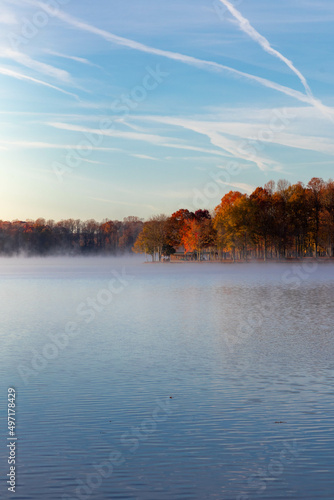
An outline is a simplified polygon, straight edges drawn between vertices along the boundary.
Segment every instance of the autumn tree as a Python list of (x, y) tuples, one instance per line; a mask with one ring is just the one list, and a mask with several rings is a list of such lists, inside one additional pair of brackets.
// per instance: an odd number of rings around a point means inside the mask
[(163, 250), (164, 246), (168, 244), (167, 239), (167, 225), (168, 217), (162, 214), (160, 215), (151, 217), (148, 221), (144, 223), (142, 230), (137, 239), (135, 243), (133, 248), (135, 252), (140, 253), (145, 253), (152, 256), (152, 261), (156, 261), (156, 256), (158, 256), (159, 263), (163, 254)]
[(216, 242), (220, 253), (230, 251), (232, 252), (233, 260), (235, 260), (235, 254), (237, 243), (235, 230), (232, 217), (233, 213), (233, 208), (237, 202), (243, 195), (237, 191), (229, 191), (222, 199), (220, 204), (215, 209), (215, 215), (213, 223), (213, 226), (216, 231)]
[(204, 217), (202, 218), (195, 218), (188, 221), (182, 240), (184, 247), (186, 252), (196, 252), (198, 260), (201, 260), (203, 250), (211, 247), (215, 245), (216, 237), (216, 232), (213, 226), (212, 222), (211, 217)]
[(187, 228), (186, 225), (187, 223), (195, 218), (195, 214), (186, 209), (181, 209), (172, 214), (168, 219), (166, 225), (166, 237), (167, 239), (166, 244), (170, 247), (177, 247), (181, 246), (184, 235)]
[[(309, 210), (310, 208), (306, 189), (303, 183), (296, 183), (288, 189), (287, 208), (287, 212), (289, 229), (288, 233), (294, 239), (293, 246), (296, 252), (296, 256), (302, 256), (308, 247), (309, 227)], [(281, 237), (280, 233), (278, 231), (278, 244), (280, 248), (284, 244), (284, 251), (288, 245), (287, 241)]]
[(311, 212), (310, 222), (312, 238), (314, 242), (315, 250), (315, 257), (318, 257), (319, 245), (320, 219), (321, 215), (322, 201), (322, 197), (324, 190), (324, 181), (319, 178), (312, 178), (307, 187), (309, 195), (309, 199)]
[(142, 229), (143, 225), (143, 220), (135, 216), (132, 216), (124, 218), (122, 226), (122, 233), (119, 239), (119, 248), (124, 251), (127, 248), (132, 248), (136, 240)]
[(118, 245), (118, 235), (117, 224), (113, 220), (105, 219), (100, 226), (99, 230), (101, 235), (102, 247), (104, 248), (105, 252), (116, 253)]
[(334, 181), (330, 180), (325, 187), (322, 194), (322, 214), (321, 237), (324, 245), (327, 249), (327, 255), (333, 258), (334, 254)]
[(273, 194), (265, 188), (259, 187), (251, 194), (249, 200), (250, 202), (249, 207), (250, 213), (249, 215), (252, 220), (251, 224), (253, 229), (252, 231), (255, 241), (263, 245), (264, 252), (263, 257), (265, 262), (267, 259), (267, 251), (268, 245), (273, 235), (274, 216), (273, 203)]

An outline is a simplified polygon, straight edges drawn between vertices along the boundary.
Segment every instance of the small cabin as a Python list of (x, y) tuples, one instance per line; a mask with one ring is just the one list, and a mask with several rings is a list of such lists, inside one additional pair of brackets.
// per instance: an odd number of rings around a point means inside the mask
[[(186, 252), (184, 246), (180, 246), (175, 249), (175, 253), (170, 256), (170, 262), (187, 261), (197, 261), (198, 257), (197, 252)], [(206, 261), (215, 260), (216, 256), (214, 256), (210, 250), (211, 249), (206, 249), (201, 251), (201, 255), (200, 260), (202, 261)], [(218, 253), (217, 256), (218, 258)]]

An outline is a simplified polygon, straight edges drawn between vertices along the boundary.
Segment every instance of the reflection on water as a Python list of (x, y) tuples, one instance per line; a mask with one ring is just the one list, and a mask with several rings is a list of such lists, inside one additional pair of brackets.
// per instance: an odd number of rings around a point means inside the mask
[[(202, 264), (148, 265), (135, 258), (122, 261), (110, 259), (3, 260), (0, 264), (1, 284), (1, 411), (4, 416), (7, 387), (15, 386), (18, 394), (18, 500), (93, 499), (225, 499), (332, 499), (334, 463), (332, 452), (334, 442), (333, 365), (334, 344), (333, 331), (334, 267), (325, 264), (306, 268), (288, 265), (228, 265)], [(6, 436), (3, 431), (0, 450), (1, 470), (6, 470)], [(7, 498), (5, 478), (1, 475), (1, 497)]]

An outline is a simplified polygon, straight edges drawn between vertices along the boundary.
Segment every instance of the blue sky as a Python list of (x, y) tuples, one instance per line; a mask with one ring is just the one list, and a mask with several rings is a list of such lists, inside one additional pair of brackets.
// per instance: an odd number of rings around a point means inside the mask
[(333, 177), (334, 83), (333, 39), (334, 5), (330, 0), (284, 0), (277, 2), (262, 0), (122, 0), (77, 1), (65, 0), (1, 0), (0, 19), (0, 154), (1, 158), (0, 219), (7, 220), (43, 217), (50, 219), (74, 218), (117, 219), (130, 215), (146, 218), (158, 213), (171, 213), (179, 208), (214, 208), (225, 193), (232, 189), (248, 192), (271, 179), (308, 182), (314, 176)]

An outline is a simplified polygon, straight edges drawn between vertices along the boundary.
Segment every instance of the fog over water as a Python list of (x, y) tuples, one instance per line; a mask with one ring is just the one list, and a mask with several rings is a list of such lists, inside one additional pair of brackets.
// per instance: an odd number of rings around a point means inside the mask
[[(1, 350), (0, 377), (1, 390), (0, 411), (5, 412), (8, 386), (17, 389), (18, 483), (16, 498), (20, 500), (129, 499), (147, 500), (220, 499), (332, 499), (334, 486), (333, 428), (334, 424), (333, 382), (334, 378), (334, 265), (321, 263), (287, 264), (148, 264), (143, 256), (119, 257), (0, 258)], [(2, 433), (0, 452), (1, 470), (7, 471), (6, 436)], [(6, 476), (1, 475), (0, 498), (7, 498)]]

